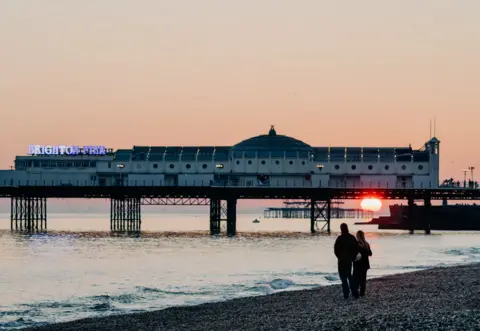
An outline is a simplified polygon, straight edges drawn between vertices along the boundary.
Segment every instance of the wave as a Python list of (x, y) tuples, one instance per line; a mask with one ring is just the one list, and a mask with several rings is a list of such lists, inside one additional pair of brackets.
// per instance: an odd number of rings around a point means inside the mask
[(480, 255), (480, 247), (470, 247), (468, 248), (461, 248), (453, 249), (445, 251), (446, 254), (460, 256), (473, 256)]
[(338, 281), (340, 280), (338, 275), (336, 274), (329, 274), (324, 277), (326, 280), (331, 282)]
[(38, 322), (28, 318), (27, 318), (22, 317), (17, 319), (9, 321), (4, 322), (0, 322), (0, 330), (7, 330), (23, 328), (28, 327), (38, 327), (44, 325), (48, 323), (42, 322)]
[(207, 295), (214, 294), (214, 292), (210, 291), (197, 291), (193, 292), (179, 291), (164, 290), (156, 288), (137, 286), (137, 290), (139, 290), (143, 292), (149, 292), (160, 293), (170, 295), (183, 295), (187, 296), (194, 295)]

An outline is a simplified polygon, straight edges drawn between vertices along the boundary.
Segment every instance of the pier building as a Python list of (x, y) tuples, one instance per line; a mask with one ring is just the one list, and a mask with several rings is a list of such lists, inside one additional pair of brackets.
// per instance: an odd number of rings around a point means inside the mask
[(217, 186), (252, 187), (377, 188), (416, 188), (420, 189), (439, 188), (439, 140), (433, 137), (417, 150), (409, 147), (328, 147), (312, 146), (295, 138), (278, 134), (272, 125), (267, 133), (246, 139), (233, 146), (135, 146), (129, 149), (119, 149), (115, 151), (104, 146), (49, 146), (31, 145), (28, 149), (28, 155), (16, 156), (13, 169), (0, 171), (0, 186)]

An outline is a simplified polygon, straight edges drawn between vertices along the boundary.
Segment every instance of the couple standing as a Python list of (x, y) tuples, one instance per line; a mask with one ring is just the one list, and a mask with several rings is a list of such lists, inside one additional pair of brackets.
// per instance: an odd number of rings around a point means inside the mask
[[(372, 254), (369, 243), (365, 239), (364, 231), (357, 231), (356, 237), (349, 233), (347, 224), (342, 223), (340, 227), (341, 231), (341, 235), (336, 240), (334, 247), (334, 252), (338, 260), (338, 270), (340, 279), (341, 279), (344, 298), (348, 298), (351, 291), (354, 298), (365, 295), (367, 270), (370, 269), (369, 258)], [(352, 263), (353, 265), (353, 277), (352, 274)]]

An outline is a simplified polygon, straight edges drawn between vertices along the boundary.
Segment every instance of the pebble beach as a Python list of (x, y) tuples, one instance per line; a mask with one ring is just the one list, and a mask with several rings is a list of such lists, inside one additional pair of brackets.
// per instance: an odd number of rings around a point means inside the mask
[(84, 319), (70, 322), (23, 329), (30, 331), (86, 331), (129, 330), (133, 331), (152, 330), (326, 330), (480, 330), (480, 263), (460, 266), (442, 267), (372, 279), (367, 282), (367, 295), (359, 299), (343, 299), (340, 285), (324, 286), (309, 290), (283, 292), (270, 295), (245, 298), (185, 307), (177, 307), (151, 312)]

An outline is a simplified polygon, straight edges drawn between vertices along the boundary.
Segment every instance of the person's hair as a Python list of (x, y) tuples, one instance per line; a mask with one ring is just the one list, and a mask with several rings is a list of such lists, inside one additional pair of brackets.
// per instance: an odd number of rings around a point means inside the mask
[(341, 232), (342, 234), (346, 234), (349, 233), (348, 227), (346, 223), (342, 223), (340, 226)]
[(367, 247), (369, 247), (369, 245), (365, 238), (365, 235), (363, 231), (362, 230), (358, 230), (356, 234), (357, 241), (358, 241), (360, 246)]

